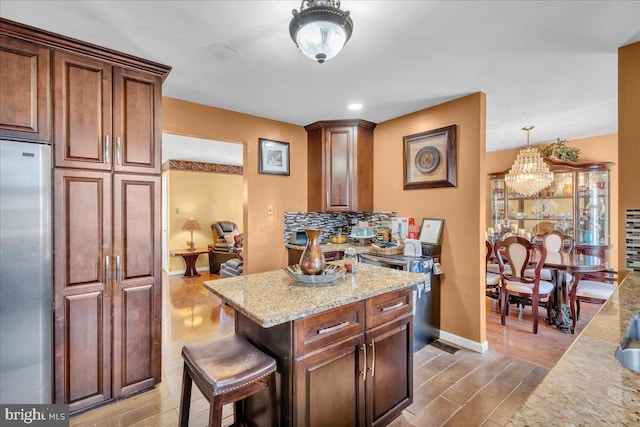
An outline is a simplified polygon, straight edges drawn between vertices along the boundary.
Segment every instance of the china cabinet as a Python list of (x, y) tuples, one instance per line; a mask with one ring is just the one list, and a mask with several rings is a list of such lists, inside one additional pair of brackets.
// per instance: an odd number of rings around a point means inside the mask
[(508, 171), (489, 174), (491, 183), (489, 195), (491, 199), (490, 204), (491, 219), (489, 223), (494, 228), (512, 228), (518, 230), (523, 229), (533, 235), (543, 233), (550, 229), (556, 229), (575, 238), (575, 249), (582, 253), (606, 257), (606, 251), (611, 248), (610, 231), (610, 172), (614, 164), (610, 162), (599, 162), (575, 164), (545, 159), (554, 175), (554, 180), (550, 186), (534, 196), (524, 197), (505, 186), (504, 178)]

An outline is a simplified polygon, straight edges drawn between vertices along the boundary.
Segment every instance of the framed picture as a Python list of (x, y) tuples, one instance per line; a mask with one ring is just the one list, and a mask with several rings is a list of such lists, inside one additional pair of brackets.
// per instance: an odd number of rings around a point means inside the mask
[(423, 243), (434, 245), (440, 245), (442, 230), (443, 229), (444, 219), (423, 218), (422, 223), (419, 240)]
[(457, 152), (456, 143), (456, 124), (445, 127), (403, 137), (404, 145), (404, 189), (416, 189), (446, 187), (456, 187)]
[(289, 143), (259, 138), (259, 173), (265, 174), (290, 175)]

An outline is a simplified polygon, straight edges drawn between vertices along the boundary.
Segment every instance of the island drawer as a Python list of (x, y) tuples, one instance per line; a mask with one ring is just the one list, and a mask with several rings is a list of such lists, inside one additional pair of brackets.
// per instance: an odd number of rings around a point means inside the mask
[(294, 321), (294, 355), (299, 356), (333, 343), (352, 335), (364, 333), (364, 303), (362, 302), (355, 303), (329, 310), (309, 317)]
[(367, 299), (365, 303), (365, 314), (366, 318), (365, 325), (366, 330), (372, 328), (393, 320), (400, 316), (413, 311), (413, 300), (412, 287), (407, 288), (387, 293)]

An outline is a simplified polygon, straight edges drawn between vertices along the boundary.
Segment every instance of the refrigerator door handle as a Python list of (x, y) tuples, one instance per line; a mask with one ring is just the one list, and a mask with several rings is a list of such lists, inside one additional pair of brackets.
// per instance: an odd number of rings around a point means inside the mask
[(104, 140), (104, 152), (105, 164), (109, 165), (110, 163), (110, 142), (109, 135), (105, 135)]
[(110, 262), (110, 258), (107, 254), (107, 256), (105, 256), (105, 260), (104, 277), (104, 281), (105, 285), (108, 285), (109, 283), (109, 278)]
[(121, 279), (120, 264), (120, 256), (116, 256), (116, 277), (115, 279), (116, 283), (120, 283)]

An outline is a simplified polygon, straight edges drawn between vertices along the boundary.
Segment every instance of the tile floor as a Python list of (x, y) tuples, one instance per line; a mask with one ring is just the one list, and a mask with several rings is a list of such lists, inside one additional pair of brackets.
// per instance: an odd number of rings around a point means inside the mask
[[(414, 402), (400, 417), (392, 422), (391, 427), (408, 426), (424, 427), (431, 426), (504, 426), (533, 389), (543, 378), (547, 371), (545, 367), (502, 353), (490, 350), (483, 354), (462, 350), (452, 354), (428, 345), (414, 355)], [(179, 401), (181, 392), (182, 366), (181, 349), (184, 344), (209, 341), (218, 336), (233, 332), (233, 310), (221, 304), (220, 300), (202, 287), (202, 281), (218, 279), (218, 276), (203, 272), (200, 278), (184, 279), (180, 276), (163, 276), (163, 336), (162, 383), (152, 390), (75, 415), (71, 419), (71, 426), (176, 426), (178, 422)], [(189, 426), (206, 426), (208, 419), (208, 403), (194, 386)], [(233, 421), (231, 407), (226, 407), (223, 426), (231, 425)], [(530, 321), (524, 316), (523, 322), (526, 329)], [(504, 328), (489, 323), (488, 328)], [(486, 310), (491, 311), (490, 301)]]

